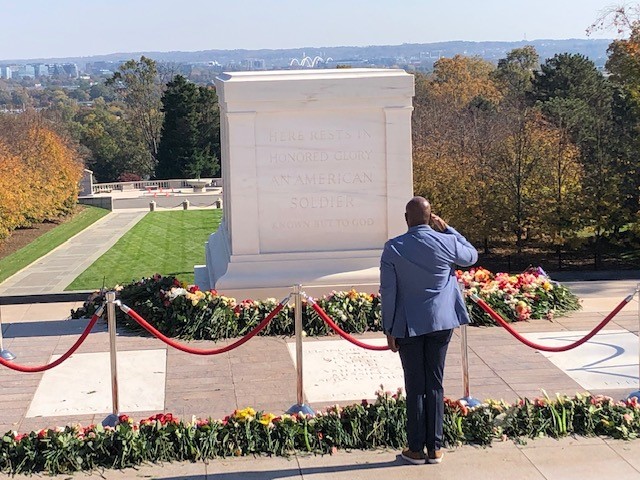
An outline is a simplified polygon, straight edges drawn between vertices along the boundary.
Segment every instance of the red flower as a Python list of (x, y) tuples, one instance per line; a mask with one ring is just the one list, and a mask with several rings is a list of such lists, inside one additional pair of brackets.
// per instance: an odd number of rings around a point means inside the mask
[(129, 416), (123, 414), (118, 417), (118, 422), (121, 423), (128, 423), (129, 421)]
[(140, 424), (145, 425), (157, 421), (164, 425), (167, 423), (178, 423), (179, 421), (177, 417), (175, 417), (170, 413), (165, 414), (160, 413), (150, 417), (147, 419), (141, 421)]
[(195, 293), (195, 292), (200, 290), (201, 289), (197, 286), (199, 285), (191, 285), (190, 287), (189, 285), (188, 291), (191, 293)]

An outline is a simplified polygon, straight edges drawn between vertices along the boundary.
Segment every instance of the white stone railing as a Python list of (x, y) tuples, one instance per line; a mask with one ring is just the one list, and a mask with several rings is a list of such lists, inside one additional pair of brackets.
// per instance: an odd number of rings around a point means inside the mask
[[(140, 181), (122, 182), (100, 183), (93, 184), (93, 193), (109, 193), (113, 191), (141, 190), (176, 189), (192, 187), (191, 186), (192, 179), (172, 179), (168, 180), (152, 180)], [(210, 185), (214, 187), (218, 187), (222, 186), (222, 179), (220, 178), (205, 179), (210, 181)]]

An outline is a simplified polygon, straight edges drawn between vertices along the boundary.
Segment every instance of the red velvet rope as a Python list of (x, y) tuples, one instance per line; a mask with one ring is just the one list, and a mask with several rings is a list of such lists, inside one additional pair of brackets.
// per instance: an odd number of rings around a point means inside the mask
[(557, 347), (551, 347), (538, 344), (528, 340), (521, 335), (483, 300), (475, 295), (471, 295), (472, 300), (500, 325), (506, 329), (511, 335), (524, 344), (535, 349), (548, 352), (562, 352), (567, 351), (581, 345), (586, 342), (594, 336), (615, 317), (618, 312), (628, 304), (633, 297), (633, 295), (628, 296), (617, 305), (612, 312), (607, 315), (595, 328), (584, 337), (570, 344)]
[(308, 300), (314, 310), (328, 326), (346, 340), (359, 347), (370, 350), (381, 351), (389, 350), (388, 345), (380, 346), (367, 344), (358, 340), (340, 328), (326, 313), (316, 302), (309, 298)]
[(165, 336), (132, 309), (125, 305), (121, 305), (121, 309), (141, 326), (154, 336), (168, 345), (187, 353), (198, 355), (214, 355), (224, 353), (240, 346), (259, 333), (281, 310), (286, 302), (284, 299), (271, 313), (250, 332), (235, 342), (229, 345), (215, 349), (200, 349), (187, 346), (177, 342)]
[(70, 357), (79, 347), (84, 341), (101, 315), (103, 310), (102, 306), (91, 318), (89, 322), (78, 339), (69, 350), (58, 359), (48, 364), (33, 367), (15, 364), (15, 363), (0, 358), (0, 364), (13, 370), (26, 373), (35, 373), (44, 371), (56, 367)]

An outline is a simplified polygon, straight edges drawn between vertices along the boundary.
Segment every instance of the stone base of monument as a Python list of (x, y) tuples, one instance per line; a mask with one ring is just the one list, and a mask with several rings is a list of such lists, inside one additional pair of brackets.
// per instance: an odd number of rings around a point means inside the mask
[(380, 250), (364, 250), (317, 252), (279, 253), (248, 255), (230, 255), (223, 223), (218, 231), (211, 235), (206, 247), (206, 265), (195, 266), (195, 283), (202, 289), (215, 289), (222, 294), (242, 300), (246, 298), (261, 299), (274, 297), (280, 299), (291, 293), (293, 285), (301, 284), (307, 294), (316, 297), (332, 292), (352, 289), (370, 293), (377, 292), (379, 287), (379, 272)]

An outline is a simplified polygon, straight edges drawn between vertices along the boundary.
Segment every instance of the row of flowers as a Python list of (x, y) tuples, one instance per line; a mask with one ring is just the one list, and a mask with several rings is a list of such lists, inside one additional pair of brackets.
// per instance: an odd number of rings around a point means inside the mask
[[(122, 301), (136, 311), (165, 335), (189, 340), (194, 339), (217, 340), (241, 336), (248, 332), (276, 307), (279, 301), (273, 298), (262, 300), (247, 299), (240, 301), (220, 294), (214, 290), (201, 292), (197, 286), (188, 286), (174, 277), (155, 275), (124, 286), (115, 287)], [(479, 295), (508, 321), (517, 321), (542, 318), (551, 319), (555, 316), (579, 308), (578, 299), (565, 287), (552, 281), (538, 268), (516, 275), (500, 274), (494, 275), (483, 268), (466, 271), (458, 271), (457, 276), (467, 295), (473, 293)], [(351, 291), (345, 292), (333, 292), (316, 301), (342, 329), (349, 333), (362, 333), (366, 331), (378, 331), (382, 330), (379, 294)], [(267, 335), (290, 335), (294, 334), (293, 306), (287, 305), (260, 334)], [(305, 333), (312, 336), (327, 335), (331, 331), (310, 306), (303, 302), (303, 321)], [(472, 302), (468, 301), (471, 318), (476, 325), (494, 325), (494, 321)], [(102, 295), (96, 294), (82, 308), (71, 312), (74, 318), (92, 314), (103, 301)], [(140, 329), (136, 323), (118, 312), (118, 320), (133, 329)]]
[[(221, 420), (193, 418), (189, 421), (180, 420), (170, 414), (158, 414), (136, 423), (124, 414), (114, 428), (95, 425), (84, 427), (77, 425), (22, 434), (6, 432), (0, 445), (0, 471), (11, 474), (45, 472), (52, 475), (105, 468), (128, 468), (147, 462), (196, 461), (221, 457), (261, 454), (286, 456), (298, 451), (322, 454), (333, 453), (338, 449), (402, 448), (405, 444), (406, 401), (401, 391), (395, 393), (379, 391), (374, 402), (367, 401), (343, 407), (336, 405), (312, 416), (263, 413), (250, 408), (239, 410)], [(444, 434), (446, 447), (453, 447), (465, 444), (489, 445), (495, 440), (531, 438), (545, 436), (560, 437), (572, 434), (588, 436), (601, 435), (624, 439), (635, 438), (640, 432), (640, 406), (635, 399), (621, 402), (602, 396), (578, 395), (574, 397), (559, 396), (553, 400), (546, 396), (532, 401), (523, 398), (513, 406), (501, 401), (490, 401), (471, 409), (464, 402), (445, 400)]]
[[(562, 285), (551, 280), (541, 267), (531, 268), (520, 274), (514, 275), (503, 273), (494, 274), (481, 267), (468, 270), (456, 272), (460, 284), (464, 286), (465, 295), (475, 294), (485, 300), (495, 311), (499, 313), (508, 321), (525, 321), (531, 319), (543, 319), (552, 320), (556, 316), (580, 309), (580, 304), (578, 298)], [(473, 323), (480, 325), (495, 325), (494, 321), (477, 305), (472, 304), (470, 310)]]

